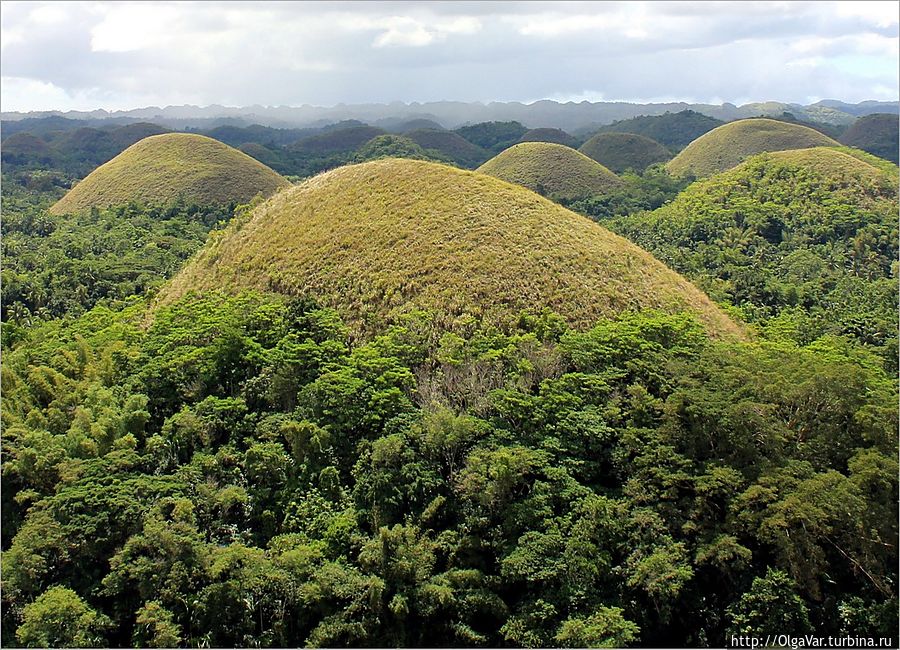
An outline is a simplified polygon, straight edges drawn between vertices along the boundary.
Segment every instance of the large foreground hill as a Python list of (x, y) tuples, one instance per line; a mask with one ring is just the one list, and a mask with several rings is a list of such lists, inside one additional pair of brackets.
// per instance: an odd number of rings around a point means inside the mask
[(421, 161), (387, 159), (338, 169), (314, 178), (258, 207), (246, 223), (236, 223), (220, 238), (214, 239), (160, 294), (161, 303), (168, 303), (191, 291), (258, 289), (291, 295), (308, 295), (338, 309), (353, 325), (364, 328), (417, 308), (431, 311), (449, 327), (457, 317), (468, 314), (484, 317), (488, 322), (510, 323), (523, 311), (550, 307), (576, 325), (588, 325), (600, 317), (641, 308), (693, 311), (714, 335), (740, 335), (740, 329), (697, 289), (642, 250), (601, 227), (529, 191), (488, 176)]

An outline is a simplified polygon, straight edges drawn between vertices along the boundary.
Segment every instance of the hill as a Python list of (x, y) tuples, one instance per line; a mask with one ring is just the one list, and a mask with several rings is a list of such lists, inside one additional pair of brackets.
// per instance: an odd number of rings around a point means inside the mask
[(577, 326), (588, 326), (601, 316), (644, 307), (695, 312), (711, 333), (740, 336), (740, 329), (692, 285), (641, 250), (603, 228), (535, 194), (486, 175), (422, 161), (388, 159), (340, 168), (309, 180), (257, 207), (245, 223), (234, 223), (205, 247), (159, 295), (158, 304), (168, 304), (191, 291), (258, 289), (312, 297), (336, 309), (359, 330), (368, 331), (401, 314), (420, 309), (431, 310), (440, 326), (452, 327), (458, 316), (469, 314), (484, 317), (485, 321), (509, 325), (524, 310), (533, 312), (549, 306)]
[(630, 169), (640, 173), (653, 164), (666, 161), (671, 158), (671, 153), (659, 143), (645, 136), (629, 133), (601, 133), (592, 137), (580, 147), (579, 151), (616, 173), (620, 173)]
[(442, 130), (426, 129), (418, 129), (405, 133), (407, 137), (423, 148), (433, 150), (461, 165), (467, 167), (473, 167), (481, 164), (490, 157), (490, 153), (484, 149), (470, 142), (455, 132)]
[(497, 154), (518, 141), (529, 130), (518, 121), (492, 121), (479, 123), (456, 128), (455, 132), (470, 142), (489, 151)]
[(386, 134), (385, 130), (375, 127), (364, 125), (358, 125), (328, 130), (322, 133), (301, 139), (290, 145), (290, 149), (300, 152), (323, 155), (338, 153), (346, 153), (357, 149), (376, 136)]
[(576, 199), (605, 193), (622, 185), (622, 181), (608, 169), (572, 148), (557, 144), (541, 142), (519, 143), (504, 151), (482, 165), (477, 171), (513, 183), (526, 187), (542, 195), (565, 199)]
[(95, 170), (75, 186), (49, 210), (56, 214), (78, 212), (95, 207), (113, 206), (135, 201), (150, 204), (166, 204), (179, 199), (199, 205), (223, 205), (235, 202), (246, 202), (259, 193), (268, 196), (290, 184), (275, 172), (247, 155), (210, 138), (194, 134), (172, 133), (145, 138)]
[(616, 121), (611, 124), (600, 127), (596, 132), (601, 133), (607, 132), (632, 133), (645, 136), (658, 142), (673, 151), (679, 151), (691, 142), (704, 134), (725, 123), (721, 120), (692, 110), (686, 110), (674, 113), (668, 112), (662, 115), (652, 116), (640, 116), (629, 119)]
[(898, 116), (889, 114), (873, 114), (859, 118), (843, 135), (840, 139), (841, 143), (857, 148), (897, 164), (900, 160), (900, 126), (898, 126)]
[(896, 361), (897, 287), (891, 268), (897, 258), (897, 167), (887, 171), (866, 162), (868, 155), (826, 147), (758, 154), (733, 169), (691, 185), (672, 202), (651, 213), (642, 213), (604, 222), (697, 283), (715, 299), (741, 306), (749, 320), (793, 330), (799, 343), (808, 342), (825, 333), (853, 337)]
[(4, 168), (8, 165), (20, 167), (25, 166), (52, 165), (58, 157), (57, 153), (42, 139), (28, 132), (20, 132), (3, 139), (1, 152)]
[(440, 156), (433, 156), (419, 145), (409, 138), (401, 135), (391, 134), (377, 136), (358, 149), (353, 158), (353, 162), (363, 162), (385, 158), (402, 158), (424, 160), (436, 160)]
[(547, 142), (565, 145), (574, 148), (578, 145), (578, 140), (570, 134), (560, 129), (552, 128), (536, 128), (528, 131), (519, 139), (519, 142)]
[(695, 140), (665, 166), (675, 176), (691, 174), (697, 177), (704, 177), (733, 168), (746, 158), (758, 153), (823, 146), (839, 146), (836, 141), (808, 127), (765, 118), (754, 118), (729, 123), (715, 129)]

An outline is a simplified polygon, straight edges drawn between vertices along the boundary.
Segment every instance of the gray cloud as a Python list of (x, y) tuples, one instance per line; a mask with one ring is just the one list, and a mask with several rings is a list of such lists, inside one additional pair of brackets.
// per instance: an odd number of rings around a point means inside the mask
[(2, 102), (4, 110), (117, 108), (171, 104), (283, 105), (452, 100), (469, 101), (559, 99), (733, 101), (776, 100), (806, 102), (829, 96), (847, 101), (898, 98), (898, 2), (850, 3), (775, 2), (553, 3), (516, 2), (148, 3), (2, 3)]

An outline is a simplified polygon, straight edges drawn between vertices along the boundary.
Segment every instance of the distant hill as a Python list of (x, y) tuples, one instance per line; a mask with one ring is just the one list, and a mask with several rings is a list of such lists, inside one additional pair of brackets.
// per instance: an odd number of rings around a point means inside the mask
[[(580, 134), (582, 129), (592, 126), (594, 130), (607, 124), (640, 116), (655, 116), (689, 110), (726, 121), (764, 115), (773, 117), (789, 111), (800, 119), (833, 124), (850, 124), (858, 115), (899, 112), (897, 102), (865, 102), (849, 104), (827, 100), (809, 106), (780, 102), (757, 102), (739, 106), (732, 104), (696, 104), (681, 102), (654, 103), (606, 102), (561, 102), (541, 100), (532, 103), (510, 102), (471, 103), (450, 101), (405, 104), (401, 102), (359, 105), (280, 107), (171, 106), (163, 108), (155, 107), (110, 112), (101, 110), (86, 112), (71, 111), (64, 114), (66, 118), (96, 120), (107, 119), (151, 121), (173, 129), (201, 128), (206, 129), (228, 122), (242, 127), (253, 123), (276, 127), (319, 127), (332, 122), (351, 119), (380, 126), (425, 117), (450, 128), (481, 123), (515, 121), (528, 127), (553, 127)], [(42, 112), (28, 113), (4, 112), (1, 119), (11, 121), (44, 116), (57, 116), (60, 112)], [(666, 144), (656, 133), (641, 133)]]
[(413, 310), (427, 310), (440, 325), (452, 329), (458, 317), (469, 314), (500, 324), (513, 323), (523, 310), (533, 312), (549, 306), (576, 326), (591, 326), (598, 317), (646, 307), (670, 311), (690, 310), (716, 336), (741, 336), (741, 330), (698, 290), (643, 251), (596, 224), (526, 190), (482, 174), (422, 161), (390, 159), (343, 167), (315, 177), (257, 207), (248, 221), (231, 225), (221, 238), (209, 243), (159, 295), (157, 304), (168, 304), (190, 291), (258, 289), (286, 294), (308, 296), (336, 309), (356, 330), (371, 332), (386, 321)]
[(691, 174), (697, 177), (704, 177), (733, 168), (746, 158), (759, 153), (822, 146), (839, 146), (837, 142), (821, 133), (807, 127), (770, 119), (756, 118), (728, 123), (713, 130), (694, 141), (665, 166), (675, 176)]
[[(22, 168), (51, 167), (63, 170), (75, 176), (84, 176), (99, 165), (109, 160), (136, 142), (151, 135), (166, 133), (167, 129), (154, 124), (144, 123), (135, 123), (129, 125), (102, 129), (91, 127), (44, 132), (41, 137), (29, 131), (14, 134), (3, 141), (4, 161), (13, 166)], [(27, 148), (22, 146), (26, 141), (31, 143)], [(45, 144), (37, 144), (39, 139)]]
[(613, 132), (624, 133), (632, 133), (645, 136), (665, 146), (675, 153), (700, 136), (725, 123), (724, 121), (714, 118), (692, 110), (685, 110), (675, 113), (667, 113), (656, 116), (640, 116), (625, 120), (616, 121), (611, 124), (595, 129), (597, 133)]
[(503, 122), (495, 121), (475, 124), (458, 128), (455, 132), (470, 142), (491, 152), (497, 153), (507, 148), (518, 141), (529, 130), (518, 121), (509, 121)]
[(50, 145), (42, 139), (28, 132), (20, 132), (12, 135), (3, 140), (0, 154), (5, 172), (7, 166), (26, 167), (30, 165), (42, 166), (56, 164), (58, 155)]
[(355, 125), (341, 128), (329, 129), (322, 133), (301, 139), (289, 146), (294, 151), (316, 154), (328, 154), (352, 152), (376, 136), (386, 134), (384, 130), (376, 127)]
[(542, 195), (562, 199), (576, 199), (605, 193), (622, 185), (622, 181), (607, 168), (572, 148), (557, 144), (542, 142), (528, 142), (514, 145), (480, 166), (477, 171), (513, 183), (526, 187)]
[(841, 143), (860, 149), (896, 164), (900, 161), (900, 126), (898, 126), (898, 116), (890, 114), (874, 114), (861, 117), (846, 131), (840, 139)]
[(444, 130), (444, 126), (434, 120), (423, 118), (418, 118), (414, 119), (400, 121), (394, 120), (383, 120), (374, 125), (393, 133), (406, 134), (411, 131), (422, 129), (440, 130)]
[(591, 138), (580, 147), (579, 151), (616, 173), (620, 173), (630, 169), (641, 173), (652, 164), (668, 161), (672, 156), (671, 152), (659, 143), (647, 137), (631, 133), (610, 133), (597, 134)]
[(407, 133), (406, 136), (425, 149), (434, 150), (453, 161), (465, 167), (474, 167), (482, 163), (490, 157), (490, 153), (484, 149), (470, 142), (457, 133), (451, 131), (427, 129), (417, 129)]
[(536, 128), (528, 131), (519, 138), (519, 142), (547, 142), (554, 143), (576, 148), (579, 140), (572, 135), (560, 129), (550, 128)]
[(231, 125), (225, 125), (204, 131), (201, 133), (234, 147), (238, 147), (247, 143), (256, 143), (267, 145), (284, 146), (301, 139), (319, 133), (320, 129), (313, 128), (303, 129), (278, 129), (256, 124), (244, 127)]
[(210, 138), (192, 134), (172, 133), (145, 138), (95, 170), (75, 186), (49, 210), (53, 213), (70, 213), (86, 211), (93, 207), (117, 206), (133, 201), (151, 204), (166, 204), (179, 200), (204, 206), (224, 205), (248, 201), (258, 194), (268, 196), (290, 184), (275, 172), (247, 155)]
[(392, 134), (378, 135), (358, 149), (353, 157), (353, 162), (363, 162), (385, 158), (402, 158), (422, 160), (441, 160), (440, 156), (432, 155), (411, 139), (402, 135)]

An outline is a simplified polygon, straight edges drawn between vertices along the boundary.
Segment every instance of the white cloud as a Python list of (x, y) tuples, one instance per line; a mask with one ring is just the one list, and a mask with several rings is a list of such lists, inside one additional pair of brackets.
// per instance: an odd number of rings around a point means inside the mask
[(621, 2), (431, 2), (296, 3), (268, 2), (40, 3), (3, 1), (2, 10), (2, 65), (3, 81), (4, 106), (24, 110), (56, 101), (58, 108), (123, 106), (131, 102), (222, 104), (324, 104), (392, 101), (570, 99), (615, 100), (656, 98), (801, 101), (812, 95), (853, 101), (897, 96), (898, 2), (857, 3), (809, 2)]

